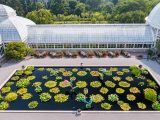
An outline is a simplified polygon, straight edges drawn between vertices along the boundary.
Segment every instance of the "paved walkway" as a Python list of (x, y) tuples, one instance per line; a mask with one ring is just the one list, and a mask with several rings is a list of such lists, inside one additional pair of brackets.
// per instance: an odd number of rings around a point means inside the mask
[[(29, 65), (40, 66), (38, 65), (47, 66), (79, 66), (81, 62), (88, 66), (124, 66), (137, 65), (141, 64), (148, 68), (150, 68), (151, 73), (155, 76), (158, 81), (160, 82), (160, 65), (154, 61), (141, 60), (137, 60), (137, 59), (133, 57), (131, 58), (126, 58), (120, 57), (118, 58), (89, 58), (91, 59), (84, 58), (68, 59), (70, 58), (56, 59), (47, 58), (41, 59), (32, 59), (26, 60), (19, 62), (8, 62), (1, 67), (0, 70), (0, 84), (2, 84), (10, 75), (16, 69), (21, 69), (22, 64), (23, 65)], [(156, 119), (155, 120), (160, 118), (160, 113), (155, 112), (155, 113), (140, 112), (136, 113), (132, 112), (109, 112), (103, 113), (82, 113), (82, 115), (77, 117), (74, 112), (66, 113), (17, 113), (1, 113), (0, 111), (0, 120), (21, 120), (19, 119), (28, 120), (45, 120), (43, 119), (50, 120), (118, 120), (152, 120)]]

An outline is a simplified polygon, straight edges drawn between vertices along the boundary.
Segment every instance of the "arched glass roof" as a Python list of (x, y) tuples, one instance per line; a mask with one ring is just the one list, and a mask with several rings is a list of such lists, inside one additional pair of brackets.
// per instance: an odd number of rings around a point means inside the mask
[(13, 17), (10, 17), (6, 19), (7, 18), (1, 18), (0, 21), (0, 32), (2, 39), (4, 42), (17, 41), (22, 41), (26, 40), (28, 32), (27, 27), (27, 25), (34, 25), (36, 24), (28, 19), (17, 16)]
[(132, 42), (152, 42), (154, 41), (153, 32), (151, 27), (145, 24), (109, 24), (105, 25), (105, 24), (100, 25), (96, 24), (88, 25), (84, 25), (80, 24), (82, 25), (43, 25), (29, 26), (28, 41), (30, 43), (102, 43), (117, 42), (121, 43), (122, 42), (127, 42), (125, 43)]
[(16, 16), (16, 11), (10, 7), (5, 5), (0, 4), (0, 17), (5, 17)]

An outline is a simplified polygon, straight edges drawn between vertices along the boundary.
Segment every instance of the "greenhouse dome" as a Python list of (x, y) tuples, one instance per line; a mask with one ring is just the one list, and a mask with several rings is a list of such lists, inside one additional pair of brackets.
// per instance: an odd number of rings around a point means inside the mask
[(146, 19), (146, 22), (154, 28), (160, 29), (160, 3), (156, 5), (149, 15)]
[(10, 7), (5, 5), (0, 4), (0, 17), (7, 17), (16, 16), (16, 11)]
[(13, 41), (25, 41), (27, 38), (28, 33), (28, 29), (27, 25), (35, 25), (35, 23), (28, 19), (21, 17), (17, 16), (15, 10), (14, 10), (11, 8), (7, 6), (0, 4), (0, 32), (2, 41), (5, 43)]

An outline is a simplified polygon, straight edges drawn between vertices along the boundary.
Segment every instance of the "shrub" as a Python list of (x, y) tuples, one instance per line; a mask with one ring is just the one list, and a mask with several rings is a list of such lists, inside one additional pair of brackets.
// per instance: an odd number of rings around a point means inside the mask
[(112, 102), (118, 101), (119, 100), (119, 96), (116, 94), (112, 94), (108, 95), (108, 100)]
[(125, 90), (121, 88), (117, 88), (116, 90), (116, 94), (117, 93), (121, 94), (125, 92)]
[(108, 70), (105, 72), (105, 75), (110, 76), (112, 75), (112, 72)]
[(32, 94), (28, 93), (23, 94), (21, 97), (23, 100), (27, 100), (31, 98), (32, 96)]
[(117, 85), (111, 81), (106, 81), (105, 84), (107, 87), (113, 88)]
[(124, 73), (125, 72), (118, 71), (117, 74), (118, 75), (122, 76)]
[(142, 109), (146, 109), (146, 105), (144, 103), (138, 102), (140, 103), (137, 103), (138, 108)]
[(58, 94), (54, 96), (55, 103), (56, 102), (61, 102), (59, 103), (66, 102), (68, 100), (69, 96), (64, 94)]
[(40, 94), (40, 98), (41, 102), (46, 102), (50, 100), (51, 99), (51, 95), (50, 94), (46, 92), (47, 93), (42, 93)]
[(94, 95), (91, 95), (91, 99), (92, 99), (94, 103), (99, 103), (103, 101), (104, 101), (104, 97), (102, 95), (98, 94)]
[(30, 83), (30, 81), (26, 79), (19, 79), (21, 80), (17, 81), (16, 86), (20, 88), (23, 87), (27, 87)]
[(119, 86), (124, 87), (125, 88), (130, 87), (130, 83), (124, 81), (120, 81), (122, 82), (119, 82)]
[(86, 96), (84, 94), (80, 93), (79, 92), (76, 96), (76, 101), (80, 102), (84, 102), (82, 101), (86, 99)]
[(57, 83), (56, 81), (47, 81), (44, 85), (49, 88), (53, 88), (54, 87), (58, 84)]
[(101, 83), (98, 81), (94, 81), (90, 83), (90, 86), (94, 88), (97, 88), (101, 86)]
[(27, 70), (23, 73), (26, 75), (27, 75), (27, 76), (32, 74), (32, 71), (31, 70)]
[(29, 48), (25, 42), (9, 42), (6, 46), (5, 53), (6, 57), (10, 58), (11, 59), (21, 60), (22, 59), (29, 54), (31, 54), (33, 51), (33, 49)]
[(65, 81), (63, 81), (59, 83), (59, 86), (63, 88), (70, 87), (71, 85), (71, 83), (69, 81), (66, 85), (64, 82)]
[(139, 77), (141, 74), (141, 70), (136, 66), (130, 66), (131, 72), (135, 77)]
[(36, 68), (33, 66), (29, 66), (25, 69), (28, 71), (32, 71)]
[(41, 79), (47, 80), (48, 78), (48, 76), (46, 75), (41, 77), (43, 78)]
[(160, 110), (160, 103), (157, 101), (152, 104), (152, 108), (155, 110)]
[(88, 84), (84, 81), (78, 81), (77, 83), (76, 81), (76, 86), (79, 88), (85, 88), (87, 85)]
[(26, 88), (20, 88), (17, 92), (17, 94), (22, 95), (25, 93), (27, 93), (28, 89)]
[(5, 99), (7, 102), (11, 102), (16, 100), (18, 96), (17, 93), (13, 92), (8, 93), (5, 97)]
[(38, 106), (38, 102), (37, 101), (33, 101), (29, 103), (28, 106), (30, 109), (33, 109), (37, 107)]
[(108, 88), (102, 87), (100, 90), (101, 93), (104, 94), (105, 94), (109, 91)]
[(45, 68), (41, 67), (43, 68), (38, 68), (38, 71), (44, 71)]
[(148, 86), (155, 89), (158, 88), (157, 84), (155, 84), (157, 83), (151, 80), (147, 80)]
[(125, 68), (123, 68), (122, 71), (127, 73), (131, 71), (130, 70)]
[(129, 77), (124, 78), (128, 81), (133, 81), (133, 78), (128, 76)]
[[(63, 74), (63, 76), (72, 76), (73, 73), (70, 71), (64, 71)], [(83, 73), (82, 72), (82, 74), (83, 74)]]
[(99, 72), (97, 71), (92, 71), (90, 72), (91, 76), (96, 76), (94, 77), (98, 76), (97, 77), (99, 76)]
[(145, 99), (149, 100), (150, 101), (155, 102), (157, 99), (157, 92), (153, 89), (149, 88), (145, 88), (147, 89), (144, 89), (144, 95)]
[(5, 110), (9, 108), (9, 103), (7, 102), (2, 101), (0, 104), (0, 110)]
[(3, 87), (1, 90), (2, 93), (5, 93), (10, 92), (11, 88), (9, 87)]
[(102, 103), (101, 106), (103, 109), (107, 110), (111, 109), (112, 105), (108, 103)]

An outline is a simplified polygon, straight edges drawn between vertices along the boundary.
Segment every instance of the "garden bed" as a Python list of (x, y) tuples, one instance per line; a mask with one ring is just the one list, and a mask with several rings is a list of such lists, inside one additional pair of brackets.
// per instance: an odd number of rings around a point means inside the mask
[(76, 110), (78, 109), (94, 111), (104, 111), (108, 110), (117, 111), (129, 110), (136, 111), (151, 111), (155, 110), (160, 109), (160, 105), (158, 101), (160, 97), (159, 98), (159, 93), (160, 89), (157, 83), (151, 75), (150, 73), (141, 74), (135, 77), (132, 73), (132, 67), (69, 67), (34, 67), (30, 66), (25, 70), (20, 70), (15, 73), (5, 85), (1, 88), (0, 105), (0, 109), (5, 110), (57, 110)]

